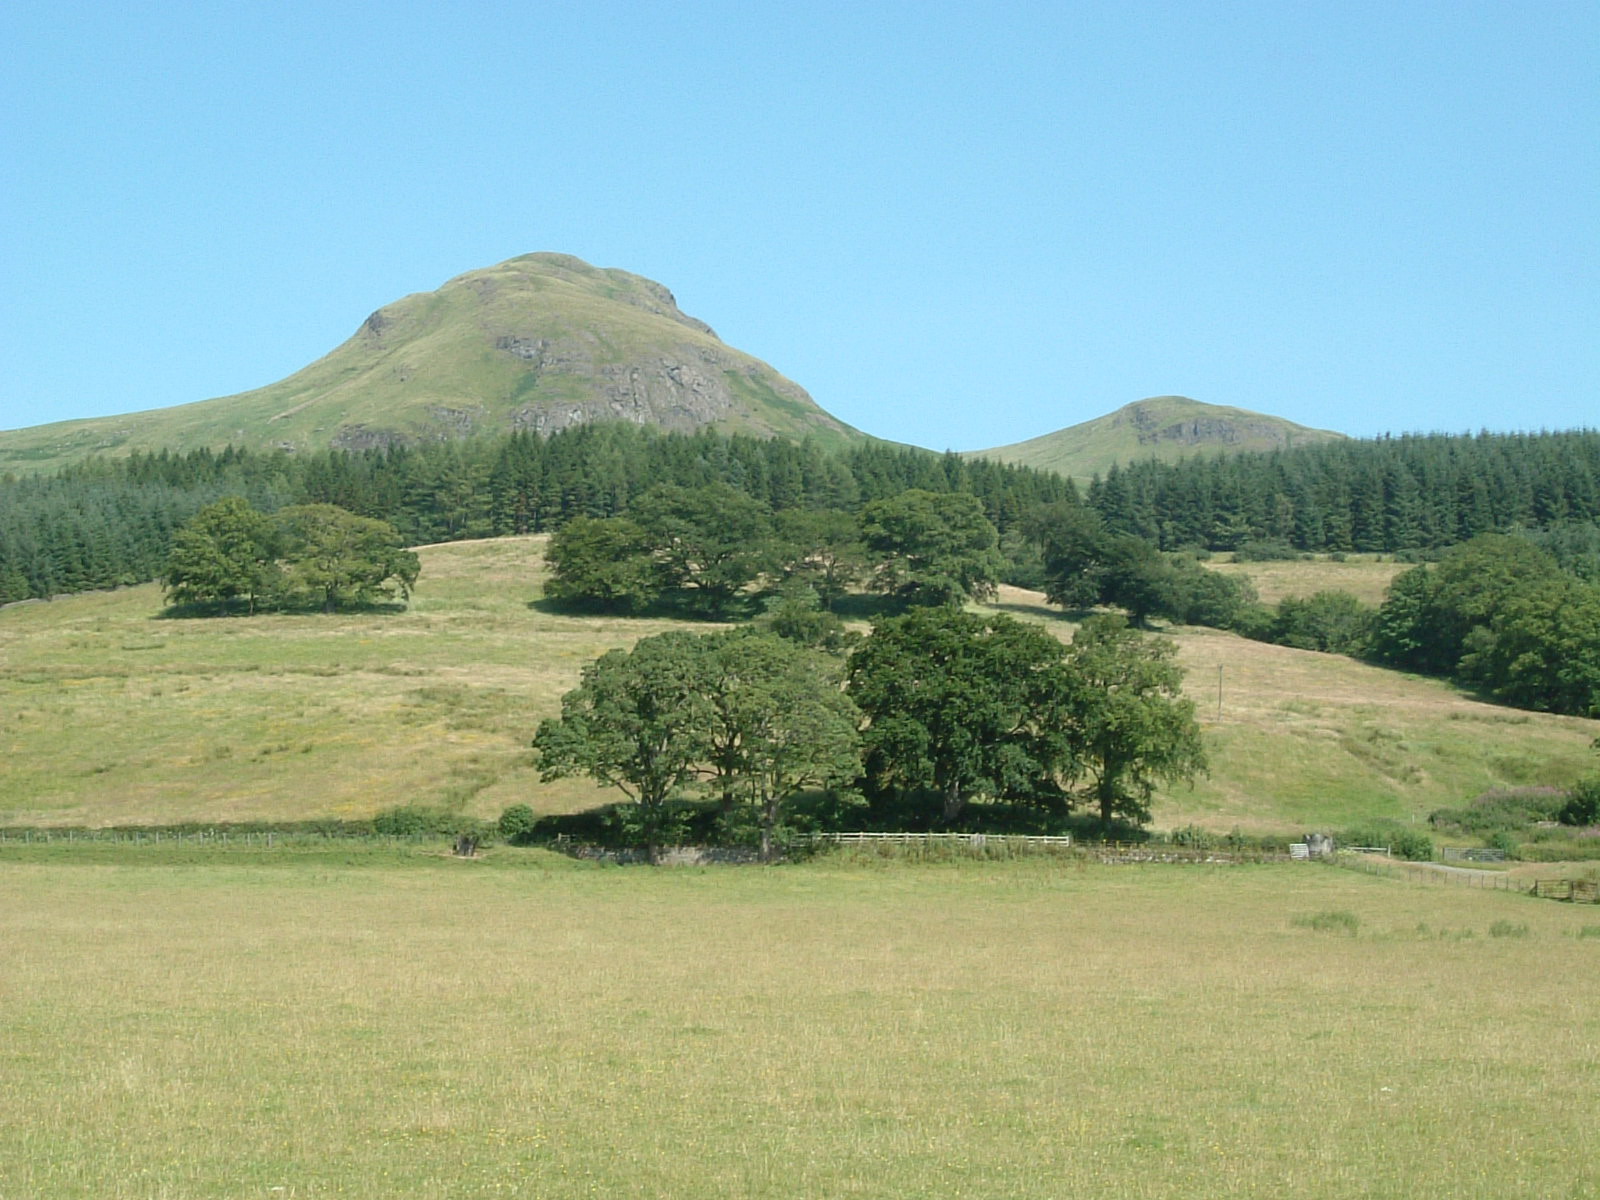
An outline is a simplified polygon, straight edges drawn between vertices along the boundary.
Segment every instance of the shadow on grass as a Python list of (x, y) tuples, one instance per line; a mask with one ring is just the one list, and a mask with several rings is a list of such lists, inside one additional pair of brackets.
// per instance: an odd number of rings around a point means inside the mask
[(228, 618), (246, 618), (269, 615), (397, 615), (407, 612), (409, 605), (401, 600), (355, 604), (342, 604), (329, 613), (320, 605), (257, 605), (252, 609), (246, 604), (188, 604), (170, 605), (153, 615), (153, 620)]

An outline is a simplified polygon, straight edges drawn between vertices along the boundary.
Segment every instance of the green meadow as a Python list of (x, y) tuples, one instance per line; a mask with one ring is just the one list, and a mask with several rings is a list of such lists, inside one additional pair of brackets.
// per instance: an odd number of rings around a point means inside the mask
[[(513, 802), (543, 812), (572, 811), (616, 798), (581, 780), (540, 784), (529, 746), (533, 732), (597, 655), (663, 629), (708, 626), (566, 615), (542, 607), (543, 537), (423, 546), (423, 573), (409, 609), (391, 613), (174, 619), (163, 616), (160, 590), (152, 585), (0, 609), (0, 824), (88, 825), (361, 817), (398, 804), (438, 805), (491, 819)], [(1197, 705), (1212, 765), (1208, 777), (1156, 796), (1155, 825), (1290, 834), (1378, 817), (1420, 822), (1433, 808), (1458, 806), (1489, 787), (1567, 783), (1594, 767), (1590, 744), (1600, 722), (1520, 712), (1481, 701), (1446, 682), (1380, 670), (1344, 658), (1257, 643), (1211, 629), (1176, 629), (1188, 692)], [(995, 607), (1069, 637), (1074, 627), (1033, 593), (1003, 588)], [(1299, 586), (1314, 589), (1333, 572), (1369, 582), (1394, 564), (1301, 564)]]
[[(1068, 856), (988, 862), (833, 856), (772, 868), (610, 868), (510, 846), (458, 861), (441, 846), (283, 838), (275, 844), (0, 843), (0, 1197), (142, 1200), (361, 1197), (1204, 1197), (1600, 1196), (1600, 1021), (1589, 994), (1600, 967), (1600, 909), (1403, 877), (1378, 877), (1316, 864), (1108, 866)], [(364, 816), (396, 803), (442, 804), (490, 818), (511, 802), (564, 812), (614, 798), (585, 783), (540, 784), (527, 741), (592, 658), (672, 623), (568, 617), (541, 605), (541, 538), (424, 547), (421, 586), (405, 612), (196, 620), (165, 618), (154, 586), (0, 610), (0, 822), (85, 825)], [(1566, 782), (1590, 767), (1594, 723), (1488, 706), (1448, 685), (1203, 630), (1174, 629), (1213, 763), (1209, 778), (1156, 798), (1156, 825), (1293, 833), (1377, 814), (1415, 820), (1497, 783)], [(995, 606), (1069, 637), (1074, 627), (1029, 593), (1006, 589)]]
[(110, 856), (0, 844), (0, 1051), (8, 1101), (0, 1109), (0, 1196), (92, 1200), (186, 1198), (717, 1196), (992, 1197), (1572, 1197), (1600, 1195), (1600, 1017), (1590, 995), (1600, 967), (1600, 918), (1592, 907), (1377, 878), (1321, 865), (1112, 867), (1061, 859), (947, 865), (833, 858), (780, 868), (689, 869), (605, 868), (503, 847), (474, 862), (427, 851), (184, 853), (128, 848)]

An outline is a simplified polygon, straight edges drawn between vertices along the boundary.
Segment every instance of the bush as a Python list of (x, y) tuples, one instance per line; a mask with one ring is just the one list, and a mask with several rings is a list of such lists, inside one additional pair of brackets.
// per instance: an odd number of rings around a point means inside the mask
[(1204, 850), (1213, 849), (1217, 846), (1218, 840), (1214, 834), (1195, 825), (1191, 824), (1171, 832), (1169, 840), (1171, 844)]
[(526, 804), (515, 804), (508, 807), (502, 811), (497, 824), (499, 833), (509, 844), (524, 845), (531, 841), (537, 820), (530, 806)]
[(1480, 835), (1521, 832), (1538, 823), (1556, 819), (1568, 794), (1554, 788), (1545, 787), (1494, 788), (1479, 794), (1463, 809), (1436, 809), (1429, 817), (1429, 824), (1438, 830)]
[(381, 810), (373, 819), (372, 826), (375, 833), (388, 836), (445, 835), (453, 836), (462, 832), (473, 832), (479, 823), (450, 810), (432, 806), (408, 805)]
[(1556, 814), (1556, 818), (1561, 824), (1569, 826), (1587, 826), (1600, 824), (1600, 776), (1591, 776), (1581, 781), (1570, 790), (1565, 801)]
[(1235, 561), (1244, 562), (1297, 561), (1306, 556), (1285, 541), (1273, 539), (1262, 539), (1243, 542), (1235, 552)]
[(1392, 822), (1376, 822), (1366, 825), (1353, 827), (1342, 832), (1336, 840), (1340, 846), (1388, 846), (1393, 856), (1410, 861), (1431, 861), (1434, 853), (1433, 841), (1426, 834)]

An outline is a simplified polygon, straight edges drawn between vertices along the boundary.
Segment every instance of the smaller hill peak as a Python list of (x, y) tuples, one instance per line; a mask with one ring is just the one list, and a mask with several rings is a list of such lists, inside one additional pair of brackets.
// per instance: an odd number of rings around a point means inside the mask
[(1134, 401), (1106, 415), (1022, 442), (967, 454), (1056, 472), (1085, 480), (1104, 473), (1112, 466), (1152, 458), (1172, 461), (1186, 456), (1281, 449), (1343, 438), (1344, 434), (1300, 425), (1286, 419), (1232, 407), (1212, 404), (1177, 395), (1162, 395)]

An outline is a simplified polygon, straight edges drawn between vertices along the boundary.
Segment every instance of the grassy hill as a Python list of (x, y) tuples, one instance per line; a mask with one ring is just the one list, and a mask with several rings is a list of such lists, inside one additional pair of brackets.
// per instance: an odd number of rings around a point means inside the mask
[(1107, 415), (1016, 444), (967, 453), (965, 457), (986, 458), (1048, 470), (1085, 481), (1097, 474), (1104, 475), (1111, 465), (1153, 458), (1172, 462), (1184, 457), (1232, 452), (1271, 450), (1342, 438), (1342, 434), (1305, 427), (1285, 420), (1241, 409), (1208, 404), (1181, 396), (1164, 396), (1137, 401)]
[(832, 444), (863, 436), (825, 413), (802, 388), (762, 362), (723, 343), (707, 325), (681, 312), (667, 288), (647, 279), (559, 254), (532, 254), (453, 278), (436, 291), (408, 296), (371, 313), (352, 337), (324, 357), (280, 382), (237, 395), (128, 415), (65, 422), (0, 433), (0, 471), (43, 471), (87, 455), (242, 445), (258, 448), (364, 447), (526, 429), (545, 432), (596, 419), (625, 420), (685, 431), (706, 426), (761, 436), (813, 436)]
[[(583, 782), (539, 783), (528, 746), (533, 731), (598, 653), (676, 625), (665, 621), (569, 617), (532, 605), (542, 593), (542, 537), (423, 547), (423, 572), (412, 608), (401, 614), (166, 620), (154, 585), (0, 609), (0, 824), (36, 822), (98, 824), (362, 816), (399, 803), (444, 804), (486, 817), (520, 801), (543, 811), (571, 811), (616, 797)], [(1569, 782), (1591, 767), (1596, 722), (1519, 712), (1482, 703), (1443, 682), (1382, 671), (1346, 659), (1255, 643), (1209, 629), (1176, 632), (1212, 760), (1210, 778), (1156, 798), (1156, 825), (1292, 832), (1374, 816), (1414, 819), (1498, 785)], [(1068, 637), (1073, 629), (1035, 594), (1009, 589), (996, 605)]]

